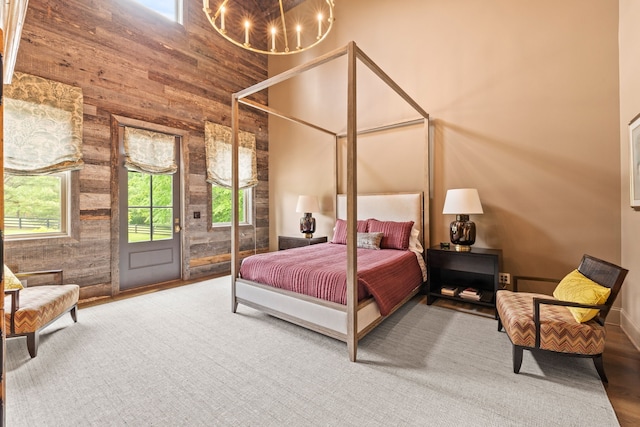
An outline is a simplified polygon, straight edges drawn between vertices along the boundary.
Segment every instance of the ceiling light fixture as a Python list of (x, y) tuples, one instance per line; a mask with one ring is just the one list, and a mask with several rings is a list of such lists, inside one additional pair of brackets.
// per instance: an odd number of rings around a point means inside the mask
[[(302, 5), (290, 13), (286, 13), (294, 6), (300, 4), (301, 0), (283, 0), (279, 0), (266, 7), (257, 7), (271, 2), (267, 1), (256, 1), (226, 0), (220, 1), (216, 9), (211, 9), (209, 0), (203, 0), (203, 9), (210, 23), (216, 31), (229, 41), (238, 46), (254, 52), (272, 55), (286, 55), (302, 52), (315, 46), (324, 40), (332, 28), (334, 20), (333, 11), (334, 5), (333, 0), (316, 0), (317, 5), (308, 5), (313, 0), (308, 0)], [(287, 20), (293, 21), (295, 31), (288, 31)]]

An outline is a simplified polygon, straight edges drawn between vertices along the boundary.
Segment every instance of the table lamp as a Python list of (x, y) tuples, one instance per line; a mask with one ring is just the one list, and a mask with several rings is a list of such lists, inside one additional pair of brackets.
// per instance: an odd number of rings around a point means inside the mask
[(305, 214), (300, 220), (300, 231), (304, 234), (306, 238), (312, 238), (314, 232), (316, 227), (316, 220), (312, 216), (312, 212), (319, 212), (320, 210), (318, 200), (316, 196), (304, 195), (300, 195), (297, 203), (296, 212)]
[(471, 245), (475, 244), (476, 230), (475, 223), (469, 220), (469, 214), (483, 214), (483, 210), (477, 189), (466, 188), (462, 189), (448, 189), (445, 199), (443, 210), (443, 214), (455, 214), (457, 219), (450, 223), (450, 239), (456, 251), (471, 251)]

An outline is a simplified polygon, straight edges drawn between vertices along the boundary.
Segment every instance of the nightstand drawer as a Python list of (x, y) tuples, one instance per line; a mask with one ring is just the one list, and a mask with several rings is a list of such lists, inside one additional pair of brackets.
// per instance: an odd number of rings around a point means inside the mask
[(470, 252), (445, 252), (429, 251), (429, 264), (433, 267), (450, 270), (464, 271), (481, 274), (488, 274), (492, 275), (496, 273), (496, 264), (487, 259), (486, 255), (477, 255)]

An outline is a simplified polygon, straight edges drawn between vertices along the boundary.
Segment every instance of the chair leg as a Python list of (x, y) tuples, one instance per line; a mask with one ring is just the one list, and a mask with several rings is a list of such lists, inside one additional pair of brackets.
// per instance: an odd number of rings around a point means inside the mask
[(501, 323), (501, 318), (498, 316), (497, 315), (498, 324), (497, 328), (498, 332), (501, 332), (503, 328), (502, 321)]
[(604, 370), (604, 367), (602, 354), (593, 357), (594, 364), (602, 382), (604, 383), (608, 383), (608, 380)]
[(70, 313), (70, 314), (74, 323), (77, 323), (77, 305), (75, 305), (71, 308)]
[(515, 345), (513, 345), (513, 370), (515, 374), (519, 373), (521, 367), (523, 356), (523, 347)]
[(35, 358), (37, 355), (39, 340), (39, 334), (36, 330), (36, 332), (30, 333), (26, 335), (28, 351), (31, 357), (31, 358)]

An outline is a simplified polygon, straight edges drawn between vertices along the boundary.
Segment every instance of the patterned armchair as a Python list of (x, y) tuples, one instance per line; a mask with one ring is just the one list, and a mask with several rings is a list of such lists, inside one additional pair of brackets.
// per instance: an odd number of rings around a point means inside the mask
[[(517, 280), (514, 280), (514, 292), (503, 290), (497, 292), (496, 300), (498, 316), (498, 332), (504, 328), (513, 345), (513, 373), (519, 373), (522, 364), (523, 350), (551, 352), (564, 355), (592, 358), (602, 382), (608, 382), (604, 369), (602, 355), (605, 343), (605, 319), (622, 285), (628, 270), (591, 256), (584, 255), (578, 269), (568, 275), (558, 284), (553, 297), (544, 294), (517, 292)], [(532, 277), (519, 277), (518, 280), (537, 281), (554, 281), (550, 279)]]
[[(14, 274), (5, 266), (4, 272), (5, 290), (5, 325), (7, 338), (25, 336), (27, 340), (27, 347), (31, 358), (36, 357), (38, 348), (40, 331), (63, 315), (69, 312), (74, 322), (77, 322), (77, 305), (79, 297), (79, 286), (74, 284), (62, 284), (63, 279), (61, 270), (53, 270)], [(55, 278), (56, 284), (41, 284), (43, 280), (51, 276)], [(29, 286), (23, 286), (18, 278), (28, 278)]]

